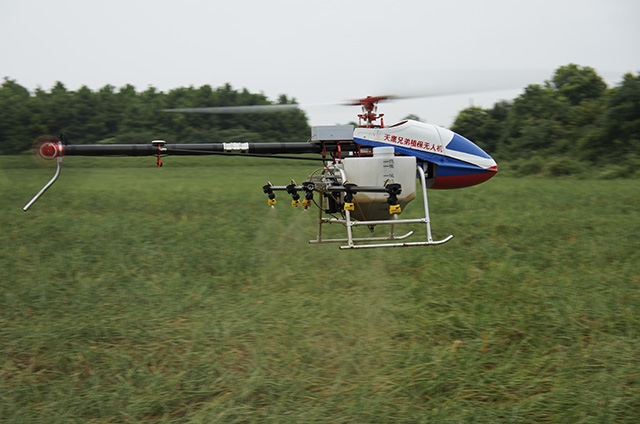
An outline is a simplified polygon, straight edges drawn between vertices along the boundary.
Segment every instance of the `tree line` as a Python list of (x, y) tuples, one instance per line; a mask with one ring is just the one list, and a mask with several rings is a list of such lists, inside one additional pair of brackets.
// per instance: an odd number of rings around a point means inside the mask
[(172, 143), (203, 142), (231, 142), (236, 141), (251, 142), (296, 141), (308, 139), (310, 131), (304, 112), (297, 110), (268, 114), (229, 114), (221, 115), (201, 114), (161, 113), (160, 109), (224, 106), (283, 104), (294, 104), (295, 100), (282, 94), (275, 103), (262, 94), (251, 93), (245, 89), (236, 91), (229, 83), (215, 89), (208, 85), (200, 87), (177, 88), (165, 93), (151, 87), (139, 93), (131, 84), (117, 89), (113, 86), (107, 85), (96, 91), (84, 86), (75, 91), (68, 90), (60, 81), (48, 92), (39, 88), (32, 93), (11, 79), (5, 78), (0, 90), (0, 154), (15, 154), (30, 150), (35, 140), (44, 134), (65, 133), (72, 144), (100, 143), (147, 143), (155, 139), (162, 139)]
[[(30, 150), (36, 137), (53, 132), (67, 134), (70, 143), (147, 143), (155, 139), (163, 139), (169, 142), (258, 142), (306, 140), (309, 136), (309, 126), (305, 113), (300, 110), (270, 114), (220, 115), (161, 113), (159, 109), (223, 106), (292, 104), (296, 101), (282, 94), (274, 103), (262, 95), (234, 89), (229, 83), (215, 89), (210, 86), (179, 88), (164, 92), (151, 87), (139, 93), (131, 84), (117, 89), (110, 85), (94, 91), (85, 86), (72, 92), (59, 82), (48, 91), (38, 88), (33, 93), (6, 77), (0, 89), (0, 154), (15, 154)], [(474, 106), (462, 110), (455, 119), (452, 129), (475, 142), (502, 163), (507, 163), (520, 174), (548, 172), (554, 175), (577, 173), (603, 164), (616, 176), (638, 175), (640, 158), (640, 74), (626, 74), (618, 85), (610, 89), (593, 68), (570, 64), (557, 69), (550, 80), (527, 86), (522, 94), (512, 101), (502, 101), (487, 109)]]
[(595, 171), (601, 164), (616, 176), (639, 175), (640, 159), (640, 74), (626, 74), (617, 86), (610, 89), (593, 68), (570, 64), (557, 69), (551, 79), (542, 84), (534, 84), (527, 86), (522, 94), (512, 101), (502, 101), (487, 109), (472, 106), (461, 111), (455, 120), (452, 129), (477, 143), (499, 161), (507, 161), (521, 174), (531, 174), (545, 172), (555, 175), (578, 173), (590, 168)]

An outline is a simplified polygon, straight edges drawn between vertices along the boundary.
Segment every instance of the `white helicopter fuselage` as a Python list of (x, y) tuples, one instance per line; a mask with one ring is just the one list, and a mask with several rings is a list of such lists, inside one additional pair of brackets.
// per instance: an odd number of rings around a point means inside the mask
[(497, 171), (497, 165), (495, 160), (474, 143), (453, 131), (433, 125), (411, 120), (406, 120), (388, 127), (359, 127), (354, 130), (353, 138), (356, 143), (372, 147), (391, 146), (398, 153), (415, 157), (420, 161), (431, 163), (435, 165), (433, 180), (430, 184), (430, 188), (443, 189), (463, 188), (481, 183), (492, 177)]

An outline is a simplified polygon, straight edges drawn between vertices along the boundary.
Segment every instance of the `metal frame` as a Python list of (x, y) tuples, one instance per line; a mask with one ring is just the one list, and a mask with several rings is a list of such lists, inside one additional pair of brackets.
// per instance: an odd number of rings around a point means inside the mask
[[(432, 237), (429, 212), (427, 192), (426, 177), (424, 171), (421, 166), (417, 166), (418, 172), (422, 188), (425, 218), (409, 219), (400, 219), (397, 215), (393, 215), (392, 219), (387, 220), (361, 221), (351, 220), (350, 211), (345, 211), (345, 219), (331, 218), (324, 218), (322, 209), (319, 210), (317, 239), (308, 241), (312, 244), (329, 243), (348, 243), (340, 247), (340, 249), (358, 249), (388, 247), (403, 247), (418, 246), (437, 245), (445, 243), (452, 239), (453, 234), (441, 240), (434, 241)], [(424, 223), (426, 228), (427, 236), (427, 241), (390, 243), (366, 244), (354, 244), (360, 242), (383, 241), (390, 241), (403, 240), (411, 236), (415, 232), (411, 231), (401, 236), (396, 236), (394, 232), (396, 224)], [(353, 238), (353, 227), (358, 226), (372, 226), (375, 225), (390, 225), (389, 237), (375, 237)], [(339, 223), (345, 226), (347, 231), (347, 239), (322, 239), (322, 225), (327, 223)]]
[[(309, 244), (334, 243), (347, 243), (339, 249), (358, 249), (388, 247), (403, 247), (437, 245), (445, 243), (452, 239), (453, 234), (441, 240), (433, 240), (431, 229), (428, 202), (426, 177), (423, 168), (418, 165), (417, 169), (420, 179), (422, 189), (424, 210), (424, 218), (402, 219), (397, 215), (393, 215), (387, 220), (379, 220), (361, 221), (351, 219), (351, 213), (348, 209), (344, 211), (344, 219), (324, 216), (325, 212), (321, 204), (319, 205), (317, 235), (315, 240), (309, 240)], [(426, 234), (426, 241), (406, 242), (401, 241), (413, 235), (414, 230), (402, 235), (395, 235), (396, 226), (402, 224), (425, 224)], [(353, 237), (353, 227), (362, 226), (374, 226), (377, 225), (390, 225), (388, 236), (380, 237)], [(322, 225), (337, 223), (345, 226), (347, 233), (347, 238), (322, 239)], [(346, 187), (342, 185), (330, 185), (320, 188), (316, 186), (314, 190), (323, 194), (329, 192), (346, 192)], [(357, 186), (353, 191), (362, 192), (387, 192), (386, 187), (375, 187)], [(343, 168), (335, 167), (331, 172), (339, 172), (343, 183), (346, 179)], [(275, 186), (268, 184), (269, 190), (284, 191), (289, 187), (283, 186)], [(303, 186), (299, 186), (294, 184), (290, 185), (296, 190), (304, 190)], [(389, 242), (387, 243), (370, 243), (372, 242)]]
[(62, 156), (57, 156), (57, 165), (56, 170), (54, 176), (50, 180), (23, 208), (23, 211), (27, 211), (54, 183), (58, 178), (61, 172)]

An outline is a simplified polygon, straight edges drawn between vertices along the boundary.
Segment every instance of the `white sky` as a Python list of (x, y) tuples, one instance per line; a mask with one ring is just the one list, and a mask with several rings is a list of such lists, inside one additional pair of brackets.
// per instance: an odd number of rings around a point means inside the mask
[[(344, 123), (355, 119), (358, 107), (317, 106), (365, 96), (385, 94), (420, 95), (435, 91), (458, 93), (454, 95), (396, 101), (379, 105), (388, 125), (412, 112), (430, 123), (449, 126), (458, 112), (471, 103), (489, 108), (498, 100), (515, 98), (526, 84), (548, 79), (557, 67), (571, 63), (593, 67), (610, 82), (619, 82), (623, 73), (640, 71), (640, 0), (544, 0), (523, 2), (511, 0), (366, 0), (296, 0), (173, 0), (0, 0), (0, 77), (9, 77), (30, 90), (40, 87), (48, 91), (57, 80), (73, 91), (84, 84), (95, 90), (109, 84), (120, 87), (130, 82), (141, 92), (151, 85), (165, 91), (182, 86), (221, 85), (229, 81), (234, 88), (262, 92), (273, 100), (281, 93), (295, 98), (304, 106), (312, 125)], [(468, 93), (471, 86), (480, 90), (502, 86), (502, 91)]]

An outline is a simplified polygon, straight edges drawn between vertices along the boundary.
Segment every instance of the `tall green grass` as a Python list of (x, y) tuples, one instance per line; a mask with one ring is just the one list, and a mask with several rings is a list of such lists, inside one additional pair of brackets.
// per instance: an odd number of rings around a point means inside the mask
[[(436, 247), (339, 252), (336, 245), (309, 246), (307, 240), (315, 237), (315, 212), (291, 208), (282, 194), (275, 209), (268, 208), (261, 187), (269, 179), (276, 185), (305, 179), (314, 165), (257, 159), (168, 158), (159, 170), (149, 158), (99, 159), (66, 158), (60, 179), (27, 214), (21, 208), (53, 174), (53, 168), (33, 167), (27, 158), (0, 158), (0, 419), (9, 422), (192, 422), (393, 422), (634, 423), (640, 421), (640, 276), (640, 199), (637, 180), (588, 180), (497, 177), (480, 186), (461, 190), (429, 192), (435, 239), (454, 234), (452, 242)], [(404, 213), (417, 216), (421, 210), (417, 199)]]

